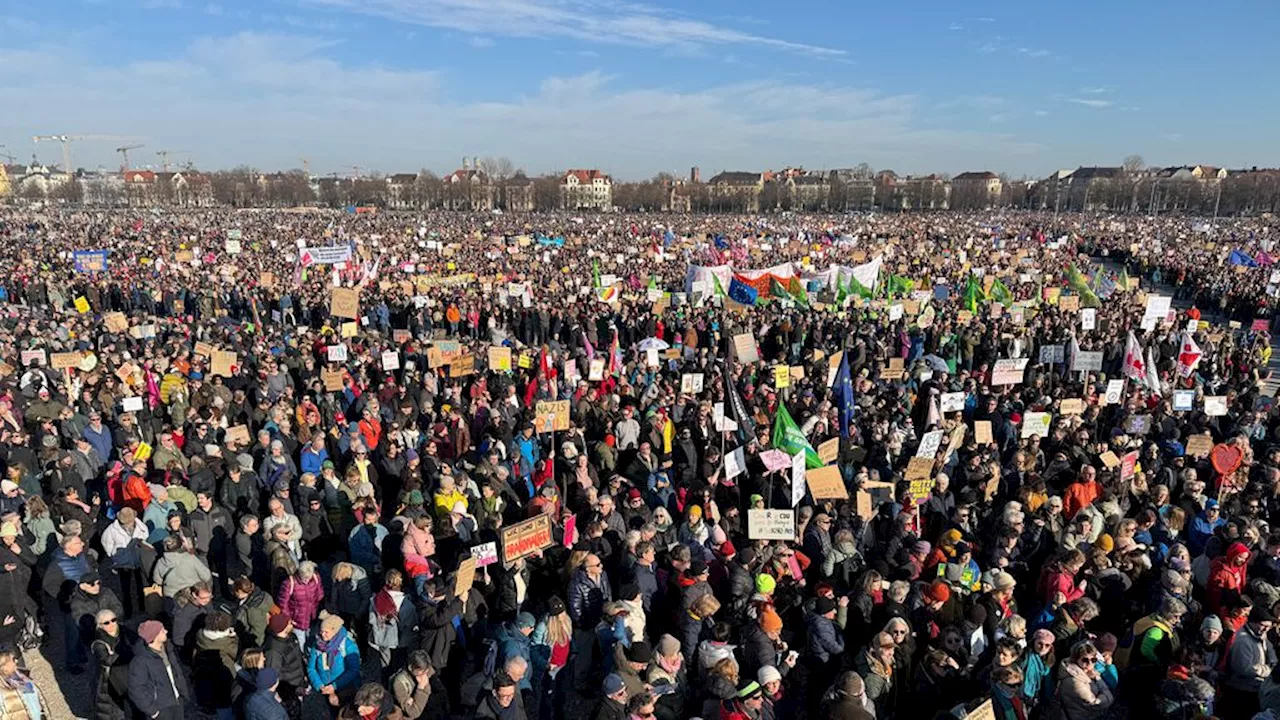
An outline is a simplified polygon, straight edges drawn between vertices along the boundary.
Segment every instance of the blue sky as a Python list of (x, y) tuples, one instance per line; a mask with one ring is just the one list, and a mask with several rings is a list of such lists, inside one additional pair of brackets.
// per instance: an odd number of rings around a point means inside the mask
[[(453, 170), (462, 156), (506, 156), (531, 174), (573, 167), (599, 167), (623, 179), (642, 179), (660, 171), (754, 170), (794, 165), (817, 168), (870, 164), (909, 173), (987, 169), (1037, 177), (1080, 164), (1115, 164), (1135, 152), (1152, 164), (1279, 165), (1280, 140), (1274, 130), (1280, 105), (1280, 50), (1271, 35), (1280, 19), (1280, 3), (1264, 0), (1206, 4), (1177, 0), (1083, 0), (1072, 3), (917, 1), (912, 3), (725, 0), (47, 0), (0, 0), (0, 90), (8, 108), (0, 117), (0, 143), (21, 160), (60, 161), (56, 145), (31, 145), (31, 134), (77, 133), (128, 136), (147, 146), (131, 154), (134, 164), (159, 163), (155, 149), (182, 150), (199, 167), (293, 168), (309, 157), (313, 172)], [(116, 140), (86, 140), (73, 146), (75, 165), (117, 167)]]

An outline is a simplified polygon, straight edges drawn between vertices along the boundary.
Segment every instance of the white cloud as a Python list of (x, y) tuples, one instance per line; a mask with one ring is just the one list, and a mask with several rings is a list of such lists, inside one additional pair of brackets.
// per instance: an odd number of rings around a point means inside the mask
[(1034, 115), (1041, 117), (1048, 116), (1050, 113), (1047, 111), (1040, 109), (1036, 109), (1038, 110), (1034, 110)]
[(964, 29), (964, 25), (958, 22), (954, 22), (950, 24), (948, 29), (952, 31), (959, 31)]
[(1088, 98), (1081, 98), (1074, 97), (1066, 99), (1068, 102), (1094, 108), (1105, 108), (1114, 105), (1113, 101), (1107, 100)]
[(1111, 92), (1110, 88), (1100, 87), (1086, 87), (1080, 89), (1079, 92), (1085, 94), (1105, 94)]
[(495, 45), (494, 41), (490, 38), (481, 36), (473, 36), (469, 38), (468, 42), (472, 47), (479, 48), (489, 48)]
[(752, 45), (823, 57), (844, 56), (845, 50), (748, 33), (707, 22), (680, 17), (662, 8), (618, 0), (301, 0), (304, 4), (375, 16), (403, 23), (455, 30), (468, 33), (509, 37), (569, 38), (589, 42), (654, 47), (695, 47), (699, 45)]
[[(599, 166), (623, 178), (644, 178), (659, 170), (698, 164), (705, 169), (774, 167), (789, 164), (833, 167), (865, 161), (910, 172), (978, 166), (1026, 166), (1043, 148), (1010, 134), (960, 131), (943, 126), (920, 98), (863, 88), (763, 80), (685, 91), (659, 87), (621, 87), (622, 80), (599, 71), (547, 79), (523, 97), (460, 101), (449, 95), (447, 77), (437, 72), (340, 63), (328, 56), (333, 44), (311, 37), (243, 33), (236, 36), (199, 39), (175, 57), (133, 62), (56, 47), (33, 50), (0, 49), (0, 92), (25, 98), (23, 113), (0, 116), (0, 136), (18, 137), (65, 130), (67, 116), (83, 119), (68, 131), (137, 136), (150, 147), (183, 147), (201, 167), (228, 167), (243, 163), (269, 169), (294, 167), (304, 154), (318, 173), (355, 163), (386, 172), (452, 169), (460, 155), (506, 155), (533, 173), (574, 166)], [(113, 145), (86, 141), (76, 147), (77, 164), (114, 166)]]

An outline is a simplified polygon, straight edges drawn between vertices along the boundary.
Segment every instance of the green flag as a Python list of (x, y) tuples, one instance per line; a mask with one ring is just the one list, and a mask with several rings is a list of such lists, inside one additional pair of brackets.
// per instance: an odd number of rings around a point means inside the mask
[(1013, 298), (1012, 294), (1005, 284), (998, 278), (992, 283), (991, 294), (992, 299), (1001, 304), (1007, 306), (1013, 302)]
[(849, 288), (851, 292), (865, 299), (871, 299), (873, 296), (873, 290), (868, 288), (859, 281), (856, 276), (850, 276)]
[(601, 285), (599, 269), (598, 263), (598, 259), (593, 258), (592, 276), (593, 282), (593, 287), (598, 289)]
[(840, 275), (837, 271), (836, 276), (836, 304), (842, 306), (849, 292), (842, 280)]
[(1129, 289), (1129, 283), (1130, 285), (1127, 267), (1122, 268), (1117, 287), (1121, 291), (1126, 293)]
[(807, 309), (810, 307), (807, 293), (804, 283), (796, 277), (792, 277), (788, 283), (788, 291), (796, 303), (803, 308)]
[(651, 274), (648, 282), (647, 289), (659, 289), (656, 281), (656, 276), (653, 274)]
[(1081, 298), (1080, 302), (1082, 307), (1090, 307), (1095, 308), (1100, 307), (1101, 303), (1097, 295), (1089, 286), (1087, 281), (1074, 264), (1068, 269), (1067, 280), (1067, 285)]
[(773, 428), (772, 441), (773, 447), (784, 451), (793, 456), (802, 451), (804, 452), (807, 468), (811, 469), (825, 466), (812, 446), (791, 417), (784, 404), (779, 402)]
[(722, 297), (727, 296), (727, 294), (724, 289), (721, 283), (716, 275), (712, 274), (713, 285), (715, 294)]
[(981, 294), (979, 285), (974, 276), (970, 275), (966, 283), (966, 288), (963, 297), (964, 306), (970, 313), (977, 314), (978, 310), (978, 300)]

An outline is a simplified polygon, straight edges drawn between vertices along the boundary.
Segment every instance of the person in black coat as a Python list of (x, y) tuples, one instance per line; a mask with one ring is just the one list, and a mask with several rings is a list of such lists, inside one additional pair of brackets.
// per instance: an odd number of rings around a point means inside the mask
[(433, 667), (444, 669), (449, 668), (449, 658), (456, 640), (456, 630), (452, 622), (453, 617), (462, 613), (464, 600), (447, 594), (443, 578), (432, 578), (427, 581), (424, 588), (425, 600), (418, 606), (419, 618), (420, 648), (428, 653)]
[(293, 626), (287, 615), (280, 613), (273, 616), (269, 622), (263, 648), (267, 666), (276, 670), (279, 674), (279, 685), (276, 691), (291, 717), (301, 717), (301, 706), (302, 698), (308, 691), (308, 682), (306, 672), (306, 662), (293, 631)]
[(96, 680), (93, 716), (95, 720), (127, 720), (132, 710), (128, 697), (128, 681), (129, 667), (137, 640), (136, 636), (121, 625), (118, 614), (110, 610), (103, 610), (97, 614), (93, 641), (90, 649), (99, 669)]
[(90, 640), (96, 636), (97, 615), (104, 610), (112, 611), (117, 618), (124, 615), (123, 605), (113, 591), (103, 586), (98, 573), (90, 573), (81, 577), (69, 600), (71, 614), (80, 629), (81, 637)]
[(128, 696), (139, 716), (156, 720), (181, 720), (184, 716), (184, 705), (190, 695), (186, 680), (175, 652), (168, 642), (167, 632), (161, 622), (150, 620), (141, 624), (139, 631), (140, 640), (135, 649), (135, 655), (129, 666), (128, 683)]

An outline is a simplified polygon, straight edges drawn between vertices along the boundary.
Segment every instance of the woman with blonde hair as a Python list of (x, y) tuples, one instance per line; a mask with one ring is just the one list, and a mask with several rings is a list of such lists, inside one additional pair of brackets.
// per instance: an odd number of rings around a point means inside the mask
[(708, 673), (705, 685), (701, 717), (708, 718), (720, 717), (721, 702), (733, 698), (737, 695), (739, 682), (739, 669), (737, 661), (731, 657), (726, 657), (714, 665)]

